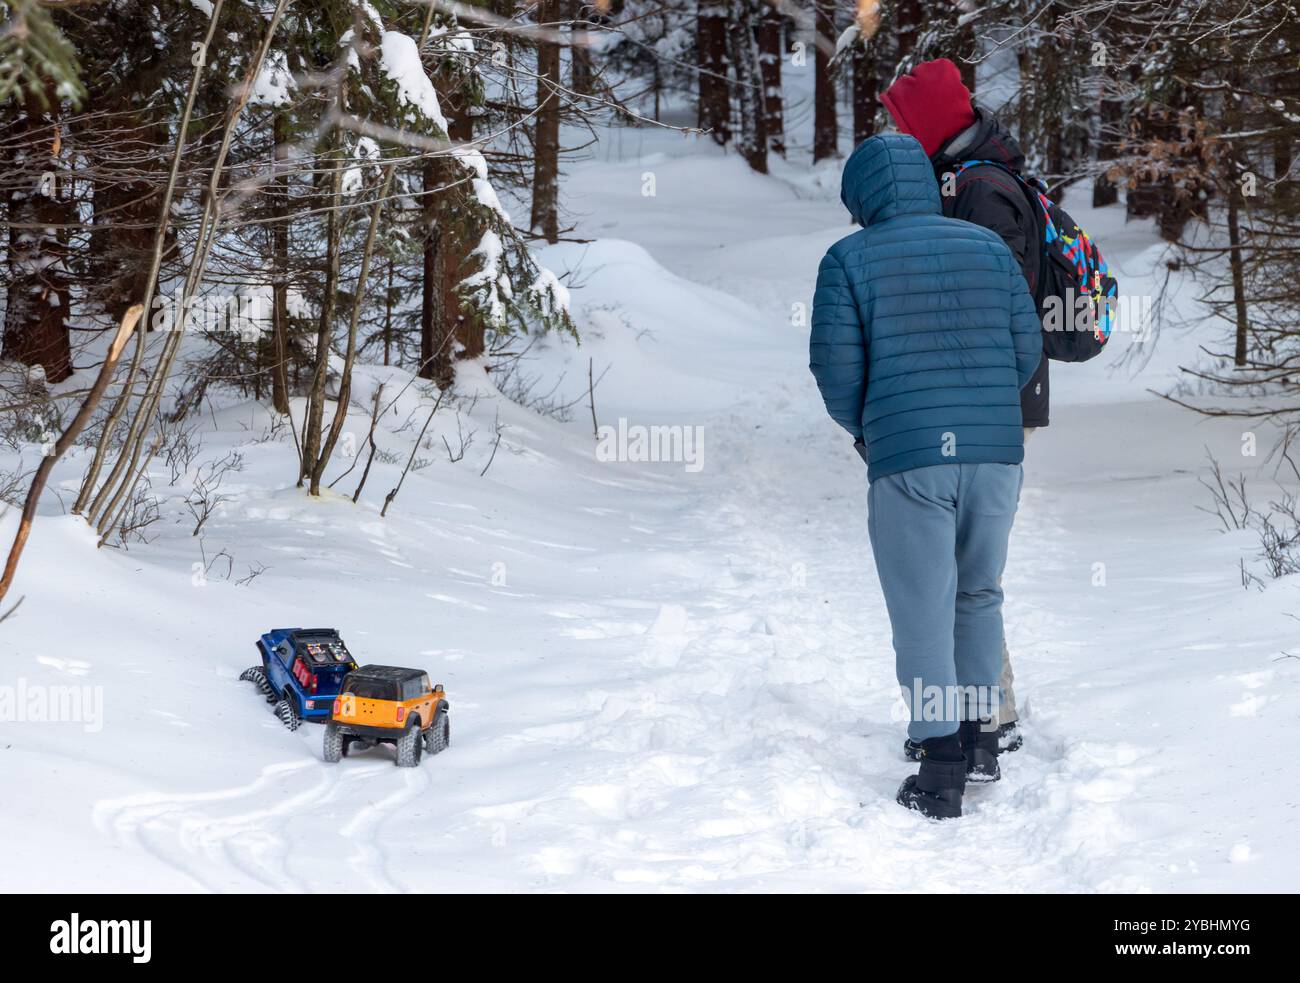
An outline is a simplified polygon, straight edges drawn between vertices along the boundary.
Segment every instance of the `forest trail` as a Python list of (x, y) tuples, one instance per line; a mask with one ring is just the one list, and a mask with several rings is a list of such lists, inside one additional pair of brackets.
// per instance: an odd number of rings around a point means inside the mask
[[(1238, 444), (1238, 427), (1202, 421), (1144, 392), (1155, 380), (1115, 378), (1097, 363), (1054, 373), (1054, 424), (1031, 443), (1006, 580), (1008, 632), (1025, 719), (1025, 749), (1005, 759), (1003, 781), (971, 793), (962, 822), (936, 825), (895, 806), (904, 731), (885, 614), (866, 539), (866, 476), (846, 437), (826, 418), (806, 364), (806, 328), (790, 322), (793, 305), (808, 301), (819, 254), (848, 228), (836, 201), (813, 189), (748, 174), (736, 159), (663, 155), (580, 166), (570, 181), (583, 233), (625, 242), (559, 248), (554, 258), (582, 259), (574, 299), (589, 315), (610, 306), (637, 328), (659, 314), (630, 352), (613, 329), (585, 340), (580, 354), (614, 366), (597, 402), (602, 419), (702, 427), (704, 467), (594, 462), (587, 433), (518, 415), (488, 482), (437, 466), (415, 480), (385, 524), (338, 501), (305, 503), (287, 487), (250, 488), (238, 512), (213, 521), (210, 536), (239, 535), (276, 564), (252, 590), (175, 591), (188, 572), (188, 539), (105, 560), (132, 589), (138, 630), (117, 660), (90, 659), (86, 671), (109, 692), (109, 742), (81, 743), (67, 732), (9, 751), (15, 783), (58, 773), (58, 793), (25, 805), (24, 855), (56, 857), (44, 883), (72, 882), (95, 856), (101, 888), (220, 890), (967, 890), (1267, 890), (1300, 873), (1287, 833), (1295, 799), (1266, 801), (1251, 792), (1276, 778), (1254, 749), (1284, 741), (1298, 706), (1296, 666), (1276, 646), (1293, 628), (1276, 593), (1243, 592), (1235, 565), (1244, 540), (1215, 535), (1196, 481), (1206, 445), (1226, 460)], [(334, 617), (362, 661), (399, 661), (389, 648), (409, 644), (452, 696), (453, 747), (413, 772), (398, 771), (382, 747), (331, 766), (320, 761), (320, 728), (287, 734), (238, 678), (258, 629)], [(77, 539), (67, 524), (47, 532), (46, 591), (60, 583), (55, 551)], [(66, 586), (86, 605), (114, 603), (101, 585)], [(635, 191), (648, 167), (657, 171), (659, 198), (646, 200)], [(1139, 238), (1114, 261), (1135, 270), (1148, 243)], [(29, 626), (39, 629), (48, 604), (34, 588)], [(487, 579), (495, 563), (509, 566), (507, 583)]]

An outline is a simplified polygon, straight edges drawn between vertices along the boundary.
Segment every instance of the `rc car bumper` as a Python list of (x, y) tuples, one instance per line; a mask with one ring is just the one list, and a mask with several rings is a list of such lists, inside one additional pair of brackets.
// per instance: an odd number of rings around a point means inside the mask
[(405, 730), (405, 726), (385, 727), (370, 726), (345, 723), (335, 721), (336, 726), (347, 736), (359, 737), (371, 740), (378, 740), (395, 741), (401, 737)]

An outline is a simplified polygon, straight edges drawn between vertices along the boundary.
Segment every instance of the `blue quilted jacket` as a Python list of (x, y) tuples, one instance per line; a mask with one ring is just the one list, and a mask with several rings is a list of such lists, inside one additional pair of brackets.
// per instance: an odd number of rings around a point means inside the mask
[(858, 146), (845, 165), (840, 197), (861, 230), (833, 244), (819, 266), (810, 343), (810, 365), (830, 416), (866, 447), (870, 479), (916, 468), (949, 463), (1020, 463), (1023, 459), (1020, 390), (1033, 373), (1041, 356), (1041, 327), (1022, 273), (1005, 244), (995, 233), (974, 224), (941, 216), (939, 190), (930, 162), (913, 136), (891, 134), (871, 137)]

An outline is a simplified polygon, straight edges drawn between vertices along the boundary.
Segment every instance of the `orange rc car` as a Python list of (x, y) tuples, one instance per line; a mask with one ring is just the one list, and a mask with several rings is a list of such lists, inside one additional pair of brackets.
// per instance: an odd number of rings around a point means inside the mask
[(396, 765), (403, 767), (417, 767), (424, 751), (435, 754), (446, 749), (450, 744), (448, 702), (442, 685), (431, 686), (428, 673), (415, 669), (368, 665), (353, 670), (346, 675), (325, 729), (323, 758), (327, 762), (337, 762), (349, 754), (350, 747), (369, 748), (378, 743), (391, 743), (397, 748)]

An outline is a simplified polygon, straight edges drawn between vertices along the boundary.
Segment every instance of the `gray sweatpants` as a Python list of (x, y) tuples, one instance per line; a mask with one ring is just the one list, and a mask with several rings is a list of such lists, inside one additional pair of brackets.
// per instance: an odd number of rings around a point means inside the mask
[[(1014, 676), (1010, 660), (1009, 651), (1004, 637), (1002, 655), (1002, 666), (999, 684), (1001, 700), (996, 718), (1000, 726), (1016, 722), (1019, 718), (1018, 709), (1014, 692)], [(1027, 445), (1030, 437), (1035, 433), (1037, 428), (1030, 427), (1024, 429), (1024, 439)]]
[(1001, 579), (1023, 474), (1019, 464), (947, 464), (910, 470), (876, 479), (869, 487), (869, 534), (892, 628), (897, 677), (911, 713), (909, 738), (919, 741), (956, 732), (960, 720), (997, 715), (999, 678), (1004, 659)]

